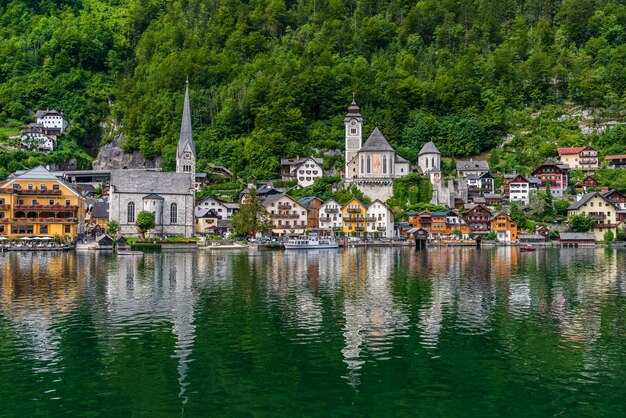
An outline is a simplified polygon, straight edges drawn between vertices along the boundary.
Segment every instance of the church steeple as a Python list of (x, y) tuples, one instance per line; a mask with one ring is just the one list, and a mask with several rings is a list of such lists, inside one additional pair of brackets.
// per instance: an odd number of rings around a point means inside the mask
[(192, 137), (192, 128), (189, 95), (189, 83), (187, 79), (184, 101), (183, 112), (182, 116), (180, 134), (177, 148), (176, 167), (176, 173), (189, 173), (195, 178), (196, 164), (196, 155), (195, 144)]

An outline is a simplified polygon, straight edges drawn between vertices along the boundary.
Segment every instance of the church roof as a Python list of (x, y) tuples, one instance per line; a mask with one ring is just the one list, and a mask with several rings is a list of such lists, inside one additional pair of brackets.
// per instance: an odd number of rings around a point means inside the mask
[(355, 119), (361, 122), (363, 121), (363, 119), (360, 113), (360, 109), (353, 97), (353, 100), (344, 119), (344, 122), (347, 122), (352, 119)]
[(409, 161), (397, 154), (395, 156), (395, 163), (408, 163)]
[(153, 193), (162, 195), (179, 194), (184, 195), (193, 194), (192, 185), (192, 180), (188, 173), (178, 173), (166, 172), (138, 169), (116, 169), (111, 171), (111, 178), (110, 183), (116, 193), (132, 193), (139, 194), (143, 197), (148, 193)]
[(394, 150), (387, 141), (382, 134), (377, 126), (359, 151), (394, 151)]
[(183, 112), (181, 123), (180, 135), (177, 148), (177, 153), (178, 157), (181, 157), (187, 144), (189, 145), (194, 156), (196, 155), (195, 144), (192, 137), (192, 128), (190, 106), (189, 100), (189, 96), (188, 81), (187, 83), (185, 93)]
[(143, 199), (158, 200), (165, 200), (160, 195), (153, 193), (152, 193), (143, 197)]
[(430, 141), (424, 145), (420, 150), (418, 155), (429, 154), (440, 154), (440, 153), (435, 145), (433, 141)]

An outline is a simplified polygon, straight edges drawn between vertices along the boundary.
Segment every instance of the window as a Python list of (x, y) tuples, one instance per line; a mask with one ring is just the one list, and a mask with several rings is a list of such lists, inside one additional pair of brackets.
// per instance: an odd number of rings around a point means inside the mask
[(70, 200), (66, 200), (65, 203), (66, 206), (70, 206), (71, 203)]
[(130, 202), (128, 203), (127, 212), (127, 223), (134, 223), (135, 221), (135, 206), (134, 202)]
[(45, 184), (41, 184), (40, 187), (41, 190), (44, 191), (46, 190), (46, 186)]
[(53, 206), (54, 204), (54, 200), (52, 199), (50, 199), (48, 203), (49, 203), (50, 206)]
[(367, 157), (367, 171), (365, 171), (369, 174), (371, 171), (371, 160), (369, 154)]
[(40, 234), (47, 234), (48, 232), (48, 226), (46, 225), (41, 225), (40, 228)]
[(32, 200), (31, 204), (34, 205), (38, 205), (38, 200), (36, 199), (32, 199)]
[(33, 184), (28, 184), (28, 190), (33, 190)]
[(357, 133), (357, 129), (355, 128), (351, 128), (351, 133), (352, 135), (356, 135)]
[(59, 190), (59, 186), (58, 184), (54, 184), (52, 189), (53, 191), (57, 191)]
[(172, 224), (176, 224), (177, 222), (177, 205), (176, 203), (172, 203), (170, 207), (170, 223)]
[(65, 225), (65, 233), (71, 233), (71, 226), (69, 225)]

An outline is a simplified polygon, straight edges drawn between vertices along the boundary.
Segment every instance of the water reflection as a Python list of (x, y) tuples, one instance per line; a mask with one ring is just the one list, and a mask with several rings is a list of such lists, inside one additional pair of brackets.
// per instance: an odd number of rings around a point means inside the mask
[[(193, 379), (198, 370), (215, 370), (215, 381), (229, 377), (254, 385), (243, 372), (245, 363), (252, 368), (266, 363), (278, 350), (297, 359), (287, 370), (297, 369), (303, 361), (316, 361), (303, 367), (328, 378), (339, 364), (338, 379), (360, 392), (369, 377), (397, 362), (409, 370), (421, 356), (433, 359), (448, 358), (454, 344), (486, 362), (489, 354), (467, 343), (497, 341), (499, 355), (506, 356), (512, 368), (527, 376), (529, 365), (543, 367), (549, 351), (563, 368), (583, 382), (600, 382), (624, 364), (610, 340), (624, 341), (623, 319), (611, 309), (622, 307), (626, 286), (626, 264), (624, 253), (617, 250), (545, 250), (523, 254), (516, 248), (478, 249), (470, 248), (438, 248), (418, 253), (408, 249), (347, 249), (342, 251), (219, 253), (174, 253), (148, 254), (143, 258), (118, 258), (109, 254), (58, 254), (12, 253), (0, 257), (0, 336), (10, 342), (0, 346), (0, 355), (28, 366), (33, 374), (67, 375), (68, 354), (67, 333), (84, 326), (93, 331), (97, 354), (105, 368), (118, 364), (114, 371), (148, 359), (127, 359), (133, 342), (152, 334), (164, 336), (149, 343), (145, 353), (163, 349), (173, 361), (155, 365), (154, 373), (175, 375), (178, 401), (182, 408), (198, 400), (203, 388)], [(33, 398), (64, 384), (56, 380), (41, 387)], [(207, 351), (206, 343), (221, 347), (211, 352), (216, 358), (199, 355)], [(246, 360), (220, 361), (232, 351)], [(216, 333), (223, 337), (223, 341), (210, 338)], [(106, 377), (109, 369), (97, 372)]]

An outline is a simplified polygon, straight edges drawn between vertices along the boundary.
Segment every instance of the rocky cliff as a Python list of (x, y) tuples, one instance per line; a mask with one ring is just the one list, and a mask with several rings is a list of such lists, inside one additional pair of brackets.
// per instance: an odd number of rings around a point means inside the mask
[(154, 159), (145, 159), (138, 150), (129, 154), (124, 152), (121, 147), (121, 143), (123, 135), (119, 134), (113, 140), (113, 141), (101, 147), (97, 157), (92, 164), (92, 169), (97, 170), (124, 169), (155, 168), (160, 168), (161, 164), (161, 156)]

